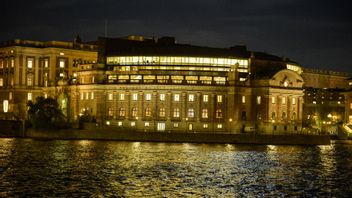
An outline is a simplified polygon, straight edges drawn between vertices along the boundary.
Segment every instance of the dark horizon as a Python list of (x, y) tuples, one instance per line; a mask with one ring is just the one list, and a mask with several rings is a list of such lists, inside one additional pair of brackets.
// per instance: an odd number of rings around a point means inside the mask
[(1, 23), (4, 27), (0, 33), (0, 40), (24, 39), (35, 40), (56, 40), (71, 41), (78, 35), (85, 41), (95, 40), (100, 36), (105, 36), (105, 24), (107, 20), (107, 37), (121, 37), (131, 35), (138, 35), (152, 37), (173, 36), (179, 43), (203, 46), (227, 48), (236, 45), (246, 45), (248, 50), (266, 52), (277, 56), (289, 58), (299, 63), (304, 67), (347, 72), (352, 73), (352, 68), (348, 58), (352, 48), (352, 14), (349, 10), (347, 1), (332, 2), (328, 1), (276, 0), (265, 1), (255, 0), (248, 1), (242, 0), (233, 1), (225, 0), (215, 2), (208, 0), (181, 1), (167, 2), (160, 0), (141, 2), (135, 0), (125, 1), (68, 0), (56, 1), (52, 0), (31, 2), (21, 1), (4, 2), (4, 10), (0, 13)]

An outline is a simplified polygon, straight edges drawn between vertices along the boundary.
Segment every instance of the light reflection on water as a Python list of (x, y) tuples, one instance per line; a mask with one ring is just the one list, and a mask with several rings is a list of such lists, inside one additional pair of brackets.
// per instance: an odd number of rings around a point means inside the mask
[(158, 197), (269, 197), (295, 196), (300, 197), (337, 197), (346, 196), (352, 192), (351, 184), (352, 168), (352, 145), (310, 146), (241, 145), (221, 144), (157, 143), (134, 142), (90, 141), (85, 140), (75, 141), (45, 141), (25, 139), (0, 139), (0, 197), (28, 196), (61, 197), (71, 196), (75, 197), (88, 196)]

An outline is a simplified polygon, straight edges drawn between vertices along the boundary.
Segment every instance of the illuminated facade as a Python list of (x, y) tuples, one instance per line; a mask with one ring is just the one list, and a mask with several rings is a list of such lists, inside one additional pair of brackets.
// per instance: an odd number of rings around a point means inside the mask
[(264, 53), (248, 51), (245, 46), (237, 46), (229, 48), (214, 48), (177, 44), (173, 38), (148, 39), (143, 37), (129, 37), (117, 39), (100, 38), (97, 45), (93, 45), (74, 42), (45, 42), (15, 41), (11, 43), (3, 44), (0, 60), (0, 95), (2, 115), (14, 115), (25, 119), (25, 105), (28, 100), (33, 100), (39, 95), (55, 97), (70, 121), (78, 121), (81, 116), (89, 117), (91, 121), (96, 121), (99, 126), (110, 127), (120, 131), (132, 130), (141, 131), (231, 133), (251, 132), (264, 133), (302, 133), (302, 127), (310, 125), (302, 121), (311, 115), (308, 93), (311, 87), (319, 89), (330, 88), (335, 85), (344, 90), (347, 76), (336, 74), (327, 74), (330, 83), (328, 87), (323, 87), (310, 78), (315, 75), (322, 79), (322, 74), (304, 69), (294, 62), (287, 59)]

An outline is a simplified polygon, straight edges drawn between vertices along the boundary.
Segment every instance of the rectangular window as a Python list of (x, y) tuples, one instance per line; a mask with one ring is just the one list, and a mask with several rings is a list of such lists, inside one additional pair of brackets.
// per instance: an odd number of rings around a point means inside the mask
[(157, 126), (157, 130), (160, 131), (165, 131), (165, 123), (158, 123)]
[(175, 108), (173, 112), (173, 117), (175, 118), (179, 118), (180, 116), (180, 109), (179, 108)]
[(125, 107), (124, 109), (123, 107), (119, 109), (119, 115), (120, 117), (124, 117), (125, 115)]
[(190, 118), (194, 118), (194, 109), (188, 109), (188, 117)]
[(136, 93), (135, 92), (132, 96), (132, 100), (135, 101), (139, 100), (138, 99), (138, 94)]
[(83, 100), (84, 98), (84, 93), (82, 91), (80, 94), (80, 99)]
[(9, 100), (12, 100), (13, 98), (13, 93), (11, 92), (9, 92)]
[(165, 101), (165, 94), (160, 94), (160, 101)]
[(179, 124), (178, 123), (174, 123), (173, 126), (174, 128), (178, 128), (179, 126)]
[(292, 104), (295, 105), (296, 103), (296, 98), (292, 98)]
[(30, 91), (27, 95), (27, 100), (30, 101), (32, 100), (32, 93)]
[(113, 116), (113, 109), (114, 108), (110, 107), (108, 109), (108, 116), (111, 117)]
[(165, 108), (160, 108), (159, 113), (160, 118), (161, 117), (165, 117)]
[(91, 98), (93, 101), (94, 97), (94, 92), (91, 92)]
[(286, 104), (286, 97), (282, 97), (282, 101), (281, 99), (282, 103), (282, 104)]
[(6, 113), (8, 112), (9, 103), (8, 100), (4, 100), (3, 103), (3, 112)]
[(209, 98), (209, 95), (203, 95), (203, 102), (208, 102)]
[(208, 118), (208, 109), (202, 109), (202, 118)]
[(149, 101), (151, 100), (151, 94), (149, 93), (147, 94), (146, 95), (146, 100)]
[(28, 58), (27, 61), (27, 68), (32, 69), (33, 67), (34, 59), (32, 58)]
[(257, 103), (258, 105), (261, 104), (261, 96), (257, 96)]
[(246, 102), (246, 97), (244, 96), (242, 96), (242, 103), (245, 104)]
[(86, 100), (90, 99), (89, 98), (89, 92), (84, 93), (86, 94)]
[(11, 58), (11, 67), (13, 68), (15, 64), (15, 62), (14, 58)]
[(122, 93), (120, 95), (120, 101), (124, 101), (125, 99), (125, 95), (126, 94)]
[(276, 100), (275, 96), (272, 96), (271, 101), (272, 99), (272, 104), (275, 104)]
[(47, 68), (49, 67), (49, 61), (50, 60), (46, 59), (44, 61), (44, 67)]
[(113, 93), (109, 93), (108, 96), (108, 100), (113, 100)]
[(219, 129), (223, 128), (223, 125), (221, 124), (217, 124), (217, 128)]
[(194, 94), (189, 94), (188, 97), (188, 101), (193, 102), (194, 100)]
[(3, 78), (0, 78), (0, 87), (4, 86), (3, 85)]
[(33, 82), (32, 84), (32, 76), (30, 75), (28, 76), (27, 77), (27, 86), (32, 86)]
[(118, 121), (118, 126), (121, 127), (122, 125), (122, 121)]
[(149, 127), (150, 125), (150, 123), (148, 122), (146, 122), (144, 123), (145, 127)]
[(206, 122), (204, 125), (203, 123), (203, 128), (206, 129), (208, 128), (208, 124)]
[(61, 68), (65, 68), (65, 60), (59, 60), (59, 67)]
[(180, 95), (178, 94), (174, 94), (174, 101), (180, 101)]
[(223, 99), (223, 96), (221, 95), (217, 95), (217, 101), (218, 103), (222, 103)]
[(135, 127), (136, 123), (134, 121), (132, 122), (131, 123), (131, 127)]

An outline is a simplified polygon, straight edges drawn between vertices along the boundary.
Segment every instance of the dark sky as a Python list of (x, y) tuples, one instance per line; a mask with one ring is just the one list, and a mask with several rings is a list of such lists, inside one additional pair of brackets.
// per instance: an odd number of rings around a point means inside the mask
[(178, 42), (213, 47), (229, 47), (235, 45), (247, 45), (248, 49), (256, 51), (262, 51), (291, 58), (306, 67), (352, 72), (352, 63), (349, 59), (352, 52), (352, 11), (348, 1), (329, 0), (176, 0), (172, 1), (164, 0), (33, 0), (7, 0), (2, 2), (0, 14), (0, 40), (8, 40), (18, 38), (23, 39), (46, 40), (72, 40), (78, 33), (84, 42), (94, 40), (99, 36), (105, 36), (105, 20), (108, 20), (108, 37), (117, 37), (129, 35), (162, 36), (175, 36)]

